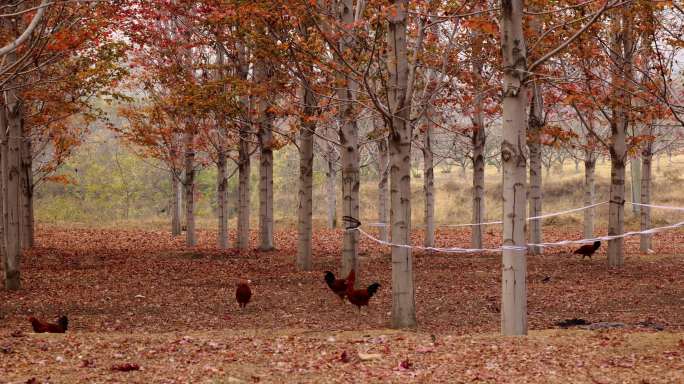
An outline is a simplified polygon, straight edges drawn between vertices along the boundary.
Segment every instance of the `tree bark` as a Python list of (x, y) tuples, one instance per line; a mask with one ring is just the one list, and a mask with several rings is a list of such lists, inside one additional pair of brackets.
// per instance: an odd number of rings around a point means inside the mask
[[(344, 215), (359, 219), (359, 195), (360, 179), (359, 174), (360, 162), (357, 119), (354, 113), (354, 103), (359, 86), (355, 79), (351, 75), (339, 74), (338, 81), (345, 86), (337, 88), (337, 95), (340, 102), (340, 123), (339, 136), (341, 147), (342, 185), (342, 211)], [(341, 275), (346, 276), (353, 268), (356, 272), (356, 282), (360, 281), (358, 266), (358, 231), (344, 231), (343, 243)], [(353, 0), (341, 0), (339, 5), (340, 9), (339, 19), (345, 25), (352, 25), (355, 20)], [(349, 34), (340, 40), (339, 45), (340, 52), (347, 52), (351, 50), (354, 43)]]
[[(638, 157), (634, 159), (630, 160), (631, 187), (632, 198), (632, 202), (639, 203), (641, 202), (641, 196), (642, 174), (642, 163)], [(636, 215), (640, 215), (640, 206), (636, 205), (632, 205), (632, 212)]]
[(31, 139), (25, 131), (21, 146), (21, 245), (23, 249), (31, 249), (34, 245), (34, 227), (33, 192), (32, 151)]
[(2, 278), (2, 286), (5, 287), (6, 255), (5, 228), (6, 224), (5, 208), (4, 207), (5, 204), (6, 188), (5, 170), (7, 169), (7, 150), (8, 148), (6, 144), (7, 134), (6, 128), (7, 130), (6, 112), (4, 104), (0, 103), (0, 271)]
[(389, 166), (389, 156), (387, 138), (384, 138), (376, 142), (378, 153), (378, 169), (379, 173), (378, 186), (378, 222), (385, 224), (379, 227), (379, 238), (384, 241), (389, 241), (389, 218), (390, 214), (388, 205), (389, 195), (388, 182), (390, 169)]
[(337, 228), (337, 214), (336, 199), (337, 195), (336, 188), (337, 171), (335, 161), (328, 157), (327, 161), (326, 184), (327, 217), (328, 226), (331, 230)]
[(274, 249), (273, 232), (273, 148), (272, 150), (273, 140), (271, 126), (273, 122), (273, 117), (264, 109), (265, 116), (260, 119), (259, 130), (259, 144), (260, 148), (259, 167), (259, 232), (260, 244), (259, 249), (263, 251), (269, 251)]
[[(584, 205), (587, 206), (594, 204), (595, 198), (595, 171), (596, 161), (591, 154), (588, 154), (584, 162), (585, 173), (584, 194)], [(584, 210), (583, 238), (594, 238), (594, 224), (595, 208), (589, 208)]]
[(314, 134), (316, 127), (316, 122), (313, 118), (315, 115), (315, 108), (317, 103), (315, 96), (308, 83), (303, 82), (302, 86), (303, 90), (303, 116), (301, 124), (299, 149), (300, 149), (299, 199), (298, 214), (298, 239), (297, 268), (300, 270), (311, 270), (313, 262), (312, 259), (312, 238), (313, 192), (313, 171), (314, 149)]
[[(630, 94), (626, 88), (630, 86), (632, 75), (633, 42), (632, 37), (632, 10), (629, 4), (615, 10), (612, 25), (611, 59), (616, 65), (611, 80), (611, 100), (612, 118), (610, 122), (611, 134), (611, 140), (609, 149), (611, 160), (611, 179), (608, 235), (620, 235), (624, 233), (625, 174), (626, 150), (626, 134), (629, 123), (628, 109), (631, 99)], [(608, 241), (608, 265), (614, 267), (624, 265), (624, 238), (620, 238)]]
[[(529, 177), (530, 182), (528, 199), (529, 207), (529, 217), (536, 217), (542, 215), (542, 207), (543, 199), (542, 192), (541, 131), (544, 125), (542, 92), (536, 81), (532, 83), (531, 94), (532, 92), (529, 120), (528, 125), (529, 129), (527, 145), (529, 149), (530, 162)], [(529, 220), (529, 239), (531, 244), (538, 244), (542, 242), (542, 236), (541, 219)], [(542, 247), (532, 246), (529, 249), (530, 254), (537, 255), (542, 253)]]
[(218, 151), (217, 172), (217, 189), (218, 211), (218, 232), (217, 236), (218, 246), (221, 249), (226, 249), (229, 247), (228, 234), (228, 209), (227, 192), (228, 188), (227, 165), (227, 155), (225, 150), (221, 149)]
[(522, 26), (523, 5), (521, 0), (501, 0), (502, 32), (501, 38), (504, 74), (503, 80), (503, 130), (501, 152), (503, 175), (503, 234), (502, 279), (501, 328), (502, 335), (527, 335), (526, 253), (525, 249), (526, 205), (526, 175), (527, 171), (526, 146), (526, 133), (527, 91), (525, 87), (526, 65), (526, 49)]
[(194, 134), (186, 131), (185, 136), (185, 177), (184, 181), (186, 212), (186, 245), (192, 247), (196, 245), (196, 232), (194, 210), (195, 171), (194, 165), (195, 161), (195, 154), (193, 146)]
[[(408, 86), (409, 78), (409, 68), (407, 46), (407, 0), (395, 0), (388, 19), (389, 23), (387, 35), (388, 51), (387, 65), (389, 74), (388, 96), (391, 119), (390, 126), (389, 144), (391, 167), (391, 239), (395, 244), (410, 244), (411, 222), (411, 150), (412, 128), (410, 117), (412, 95)], [(416, 322), (415, 293), (412, 253), (410, 248), (392, 247), (392, 327), (397, 328), (416, 327)]]
[(181, 182), (179, 181), (179, 177), (176, 173), (176, 171), (171, 170), (171, 176), (172, 195), (171, 202), (171, 232), (173, 237), (181, 235), (182, 227), (181, 220), (182, 212), (181, 214), (182, 206), (182, 191)]
[[(648, 142), (642, 152), (642, 171), (640, 197), (641, 197), (640, 202), (643, 204), (651, 204), (651, 199), (652, 166), (652, 159), (653, 155), (652, 148), (652, 142)], [(642, 206), (640, 212), (640, 227), (641, 231), (650, 229), (651, 225), (651, 208), (646, 206)], [(645, 253), (651, 250), (651, 241), (652, 235), (646, 234), (640, 235), (640, 251)]]
[(240, 125), (240, 134), (238, 156), (238, 211), (237, 234), (237, 247), (241, 250), (245, 250), (249, 248), (250, 240), (250, 190), (251, 162), (250, 156), (249, 141), (250, 130), (247, 124)]
[[(4, 140), (3, 173), (3, 183), (5, 187), (4, 206), (5, 222), (4, 232), (5, 252), (4, 265), (5, 289), (10, 290), (20, 290), (21, 240), (21, 197), (22, 193), (21, 180), (21, 156), (22, 136), (24, 132), (23, 107), (16, 90), (7, 90), (5, 94), (6, 131), (7, 135)], [(11, 63), (17, 60), (14, 52), (7, 55), (8, 61)]]
[[(424, 247), (434, 247), (435, 230), (434, 209), (435, 209), (434, 190), (434, 157), (432, 151), (432, 145), (431, 140), (432, 132), (431, 123), (428, 118), (426, 122), (426, 128), (423, 139), (423, 148), (424, 182), (423, 186), (425, 202), (424, 207), (424, 220), (425, 228)], [(428, 105), (428, 110), (431, 108)]]
[[(473, 194), (472, 201), (473, 205), (472, 212), (472, 224), (485, 222), (485, 162), (484, 158), (485, 154), (485, 146), (486, 136), (484, 126), (484, 122), (481, 111), (476, 116), (475, 126), (472, 138), (473, 150)], [(483, 237), (484, 225), (475, 225), (472, 227), (471, 238), (472, 247), (476, 249), (483, 249)]]
[[(259, 161), (259, 239), (260, 243), (259, 248), (262, 251), (269, 251), (274, 249), (273, 228), (274, 223), (273, 210), (273, 138), (272, 125), (274, 121), (274, 117), (269, 108), (269, 97), (265, 93), (257, 96), (258, 127), (257, 132), (260, 152)], [(258, 61), (255, 66), (255, 72), (254, 76), (257, 83), (262, 83), (268, 81), (272, 73), (270, 69), (264, 61)]]

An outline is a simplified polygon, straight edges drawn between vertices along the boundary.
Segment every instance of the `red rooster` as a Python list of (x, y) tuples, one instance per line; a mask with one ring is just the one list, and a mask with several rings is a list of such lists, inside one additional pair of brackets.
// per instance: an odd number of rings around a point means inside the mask
[(357, 306), (360, 312), (361, 306), (368, 306), (370, 298), (375, 295), (379, 288), (380, 284), (376, 282), (372, 284), (365, 289), (354, 289), (355, 279), (355, 274), (353, 269), (347, 281), (347, 290), (346, 294), (349, 301), (353, 304)]
[(243, 279), (236, 285), (236, 291), (235, 296), (240, 308), (245, 308), (249, 302), (251, 298), (252, 294), (250, 286), (248, 285), (252, 281)]
[(343, 301), (346, 295), (348, 283), (350, 281), (354, 282), (354, 270), (352, 269), (346, 279), (336, 279), (334, 274), (330, 271), (326, 271), (324, 279), (331, 290)]
[(60, 316), (58, 319), (56, 324), (46, 322), (39, 320), (32, 316), (27, 319), (31, 324), (34, 332), (39, 333), (65, 333), (67, 329), (68, 325), (68, 320), (67, 316)]

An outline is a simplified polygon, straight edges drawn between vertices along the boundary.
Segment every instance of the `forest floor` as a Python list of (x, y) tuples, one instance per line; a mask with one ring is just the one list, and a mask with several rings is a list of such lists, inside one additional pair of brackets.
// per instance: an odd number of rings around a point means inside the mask
[[(625, 267), (617, 269), (608, 268), (603, 246), (591, 261), (570, 255), (570, 249), (554, 249), (541, 256), (528, 256), (528, 337), (499, 337), (500, 255), (468, 255), (414, 254), (418, 328), (409, 332), (388, 329), (391, 306), (391, 263), (386, 249), (363, 239), (360, 273), (357, 278), (365, 285), (378, 280), (382, 288), (361, 313), (349, 304), (341, 304), (323, 282), (323, 270), (338, 270), (341, 231), (315, 231), (313, 272), (298, 272), (293, 268), (296, 249), (296, 229), (276, 233), (276, 251), (221, 252), (215, 248), (215, 234), (200, 231), (200, 245), (193, 249), (183, 247), (183, 238), (171, 239), (167, 232), (112, 229), (87, 230), (40, 227), (36, 247), (24, 256), (22, 273), (23, 289), (17, 292), (0, 291), (0, 383), (219, 383), (346, 382), (625, 383), (683, 383), (684, 377), (684, 249), (681, 230), (656, 235), (653, 255), (638, 254), (638, 239), (627, 239)], [(34, 334), (26, 318), (32, 315), (52, 321), (58, 314), (68, 314), (70, 323), (66, 334)], [(624, 328), (594, 330), (557, 328), (556, 321), (580, 317), (590, 322), (621, 322)], [(252, 279), (253, 302), (242, 312), (234, 301), (234, 286), (238, 278)], [(469, 231), (438, 231), (438, 246), (468, 246)], [(564, 228), (545, 227), (545, 240), (551, 241), (582, 236)], [(115, 364), (138, 364), (139, 370), (123, 372), (112, 369)], [(499, 233), (487, 235), (488, 247), (499, 244)]]

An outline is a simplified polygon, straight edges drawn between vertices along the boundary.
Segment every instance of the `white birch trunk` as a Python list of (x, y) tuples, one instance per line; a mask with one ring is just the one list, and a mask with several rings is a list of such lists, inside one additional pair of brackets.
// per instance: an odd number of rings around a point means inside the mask
[(378, 186), (378, 222), (385, 224), (379, 228), (379, 238), (384, 241), (389, 241), (389, 218), (390, 214), (388, 205), (389, 195), (388, 183), (389, 181), (389, 156), (387, 139), (384, 138), (376, 142), (378, 153), (378, 171), (379, 175)]
[[(639, 158), (630, 159), (631, 186), (632, 202), (641, 203), (641, 196), (642, 174), (642, 169), (641, 167), (642, 163)], [(636, 205), (631, 205), (632, 211), (635, 215), (640, 215), (640, 206)]]
[[(652, 150), (652, 142), (649, 142), (642, 152), (642, 168), (640, 196), (640, 202), (643, 204), (651, 204), (652, 163), (652, 159), (653, 155)], [(651, 207), (642, 206), (640, 212), (640, 228), (642, 231), (650, 229), (651, 225)], [(652, 249), (651, 242), (652, 235), (645, 234), (640, 236), (640, 251), (645, 253)]]
[[(628, 4), (614, 11), (612, 22), (612, 32), (611, 54), (613, 62), (619, 64), (620, 72), (614, 72), (611, 81), (612, 92), (611, 99), (612, 118), (610, 122), (611, 134), (611, 140), (609, 149), (611, 160), (611, 178), (608, 235), (620, 235), (624, 233), (625, 174), (626, 150), (626, 133), (629, 122), (627, 109), (630, 105), (631, 96), (625, 88), (629, 86), (632, 72), (632, 29), (631, 25), (632, 9)], [(620, 238), (608, 241), (608, 262), (610, 267), (624, 266), (624, 239)]]
[(245, 250), (249, 248), (250, 240), (250, 190), (251, 164), (249, 144), (249, 140), (250, 130), (247, 124), (243, 124), (240, 128), (239, 150), (238, 157), (238, 210), (237, 233), (237, 247), (241, 250)]
[(328, 157), (327, 163), (326, 182), (326, 192), (327, 214), (327, 221), (329, 229), (335, 229), (337, 226), (337, 209), (336, 202), (337, 194), (336, 187), (337, 171), (335, 161)]
[[(5, 247), (4, 267), (5, 289), (10, 290), (17, 290), (21, 288), (20, 276), (21, 256), (22, 252), (21, 245), (21, 159), (21, 152), (23, 129), (23, 107), (21, 101), (14, 90), (5, 91), (6, 109), (6, 129), (7, 135), (4, 142), (4, 155), (2, 159), (4, 167), (3, 172), (3, 180), (5, 196), (3, 205), (5, 217), (4, 237)], [(12, 63), (16, 61), (16, 53), (7, 54), (8, 61)]]
[[(472, 158), (473, 175), (472, 180), (472, 210), (471, 221), (473, 224), (485, 222), (485, 156), (486, 134), (483, 107), (485, 92), (485, 83), (482, 75), (483, 71), (485, 57), (484, 56), (483, 44), (485, 37), (484, 33), (480, 31), (473, 31), (471, 35), (471, 46), (473, 58), (472, 71), (475, 81), (473, 115), (471, 119), (473, 126), (471, 141), (473, 153)], [(475, 225), (471, 227), (471, 247), (475, 249), (483, 249), (483, 239), (484, 225)], [(466, 163), (464, 160), (462, 166), (462, 173), (461, 177), (465, 179)], [(476, 10), (482, 9), (477, 5)]]
[[(473, 172), (472, 223), (481, 223), (485, 221), (485, 158), (485, 145), (486, 135), (481, 111), (476, 119), (476, 126), (472, 136), (473, 152)], [(483, 239), (484, 225), (476, 225), (472, 227), (471, 238), (472, 247), (476, 249), (483, 249)]]
[(274, 249), (273, 234), (273, 159), (272, 140), (273, 142), (271, 127), (273, 120), (268, 113), (260, 124), (259, 139), (260, 150), (259, 165), (259, 234), (260, 244), (259, 249), (263, 251), (269, 251)]
[[(260, 152), (259, 161), (259, 247), (260, 251), (269, 251), (274, 249), (273, 227), (273, 140), (272, 125), (274, 121), (274, 116), (268, 109), (269, 99), (267, 95), (258, 95), (257, 99), (258, 127), (257, 132)], [(271, 73), (266, 63), (260, 61), (255, 64), (255, 81), (259, 83), (268, 80)]]
[(195, 154), (193, 146), (194, 136), (192, 133), (187, 132), (185, 135), (185, 177), (184, 181), (186, 212), (186, 245), (192, 247), (196, 245), (196, 232), (194, 210), (195, 168)]
[[(250, 244), (250, 180), (251, 176), (250, 141), (252, 137), (251, 127), (251, 123), (241, 123), (239, 127), (238, 160), (238, 203), (237, 224), (236, 247), (242, 251), (249, 249)], [(247, 81), (250, 69), (250, 53), (247, 47), (237, 42), (238, 59), (237, 72), (238, 78), (244, 81)], [(251, 115), (252, 105), (248, 96), (243, 96), (239, 99), (241, 109), (247, 112), (245, 118), (251, 120)]]
[[(340, 102), (340, 125), (339, 136), (341, 147), (342, 185), (342, 208), (343, 216), (348, 216), (359, 219), (359, 195), (360, 179), (359, 175), (360, 163), (358, 140), (358, 127), (353, 107), (356, 96), (358, 85), (352, 76), (344, 75), (338, 75), (338, 81), (345, 85), (337, 89), (337, 95)], [(352, 268), (356, 271), (356, 282), (360, 281), (358, 266), (358, 231), (345, 231), (343, 241), (341, 275), (345, 277)], [(340, 13), (339, 18), (344, 25), (351, 25), (355, 20), (353, 0), (341, 0), (339, 4)], [(353, 42), (348, 34), (346, 37), (340, 40), (339, 48), (341, 52), (346, 52), (352, 48)]]
[(171, 183), (172, 189), (171, 208), (171, 232), (173, 237), (181, 235), (182, 227), (181, 220), (182, 212), (181, 214), (182, 206), (182, 185), (175, 171), (171, 171)]
[(301, 270), (311, 270), (313, 262), (312, 257), (312, 237), (313, 193), (313, 171), (314, 149), (314, 134), (316, 127), (316, 121), (310, 118), (315, 116), (315, 108), (317, 103), (313, 92), (306, 83), (303, 83), (303, 118), (301, 123), (300, 136), (300, 172), (299, 176), (298, 235), (297, 269)]
[[(426, 122), (426, 128), (423, 139), (423, 148), (424, 182), (423, 186), (425, 202), (424, 207), (424, 221), (425, 229), (424, 246), (429, 247), (434, 247), (435, 231), (434, 211), (435, 207), (434, 186), (434, 157), (432, 151), (431, 137), (432, 133), (431, 123), (428, 118)], [(428, 105), (428, 110), (431, 108)]]
[(217, 237), (218, 247), (221, 249), (226, 249), (229, 247), (228, 234), (228, 209), (227, 192), (228, 188), (227, 165), (227, 155), (225, 150), (221, 149), (218, 151), (217, 172), (217, 189), (218, 211), (218, 232)]
[(503, 335), (527, 335), (526, 254), (525, 248), (526, 206), (526, 176), (527, 170), (526, 147), (526, 133), (527, 91), (525, 87), (526, 65), (526, 48), (522, 25), (523, 4), (521, 0), (501, 0), (502, 32), (501, 40), (503, 56), (504, 77), (503, 88), (503, 129), (501, 150), (503, 174), (503, 246), (520, 248), (504, 248), (502, 258), (502, 290), (501, 313), (501, 331)]
[(22, 140), (21, 153), (21, 245), (23, 249), (31, 249), (34, 245), (33, 188), (32, 155), (32, 148), (31, 141), (26, 132), (26, 137)]
[[(388, 18), (389, 23), (387, 35), (388, 51), (387, 65), (389, 74), (388, 99), (391, 116), (389, 143), (391, 167), (391, 238), (394, 243), (403, 244), (410, 244), (411, 222), (411, 150), (412, 128), (410, 122), (411, 100), (412, 96), (408, 87), (409, 77), (409, 68), (407, 46), (407, 0), (395, 0)], [(392, 247), (392, 327), (397, 328), (416, 327), (416, 322), (415, 293), (412, 253), (410, 248)]]
[[(529, 209), (529, 217), (541, 216), (543, 199), (542, 192), (541, 131), (544, 123), (543, 112), (543, 101), (540, 87), (536, 82), (532, 82), (531, 94), (531, 101), (530, 114), (528, 123), (529, 131), (528, 140), (527, 144), (529, 149), (530, 162), (529, 177), (529, 193), (528, 197)], [(542, 242), (542, 236), (541, 219), (529, 220), (529, 238), (531, 244), (538, 244)], [(529, 249), (530, 254), (538, 255), (542, 253), (542, 247), (531, 246)]]
[[(595, 171), (596, 161), (591, 154), (588, 154), (584, 162), (585, 175), (584, 192), (584, 205), (587, 206), (594, 204), (595, 198)], [(583, 218), (583, 238), (594, 238), (594, 224), (595, 208), (584, 209)]]

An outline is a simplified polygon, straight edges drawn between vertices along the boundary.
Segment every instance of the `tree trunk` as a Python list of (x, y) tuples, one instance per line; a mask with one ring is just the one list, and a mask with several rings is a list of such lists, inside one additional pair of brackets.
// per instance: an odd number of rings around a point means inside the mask
[[(485, 159), (484, 161), (486, 138), (486, 134), (484, 126), (484, 120), (481, 108), (479, 106), (482, 101), (476, 101), (476, 111), (474, 121), (474, 130), (472, 138), (473, 154), (473, 192), (472, 201), (473, 205), (472, 212), (472, 223), (481, 223), (485, 221)], [(472, 226), (471, 238), (472, 248), (479, 249), (483, 249), (483, 234), (484, 228), (481, 224)]]
[[(611, 132), (611, 138), (609, 151), (611, 158), (611, 179), (608, 235), (620, 235), (624, 233), (625, 174), (626, 148), (626, 134), (629, 123), (629, 110), (631, 99), (628, 89), (631, 81), (633, 48), (632, 43), (632, 10), (629, 4), (615, 10), (611, 24), (612, 31), (611, 54), (613, 62), (617, 64), (620, 69), (613, 72), (611, 82), (611, 100), (612, 118), (610, 122)], [(608, 241), (608, 264), (613, 267), (624, 265), (624, 238), (619, 238)]]
[[(652, 168), (652, 142), (649, 142), (642, 152), (642, 171), (640, 197), (641, 197), (640, 202), (643, 204), (651, 204), (651, 190)], [(651, 211), (650, 207), (642, 206), (640, 212), (640, 228), (642, 231), (650, 229), (651, 225)], [(645, 253), (651, 250), (651, 241), (652, 235), (646, 234), (640, 236), (640, 251)]]
[(185, 192), (186, 216), (186, 245), (192, 247), (196, 245), (196, 234), (194, 210), (195, 171), (194, 166), (195, 158), (195, 154), (193, 146), (194, 134), (190, 133), (185, 133), (185, 178), (184, 182)]
[(174, 172), (172, 169), (171, 174), (172, 195), (171, 202), (171, 230), (172, 236), (180, 236), (182, 229), (181, 219), (182, 213), (181, 214), (182, 205), (182, 189), (181, 184), (175, 170)]
[(31, 249), (34, 245), (34, 234), (33, 185), (32, 158), (32, 149), (31, 140), (28, 133), (24, 133), (26, 137), (22, 140), (21, 155), (21, 243), (22, 249)]
[(384, 138), (376, 142), (378, 151), (378, 168), (379, 172), (378, 189), (378, 222), (385, 224), (379, 227), (379, 238), (384, 241), (389, 241), (389, 217), (390, 215), (388, 203), (389, 195), (388, 185), (389, 171), (389, 156), (387, 139)]
[(239, 148), (238, 159), (238, 211), (237, 234), (237, 247), (241, 250), (245, 250), (249, 248), (250, 240), (250, 186), (251, 164), (249, 144), (249, 140), (250, 130), (248, 124), (243, 124), (240, 128)]
[[(432, 151), (431, 137), (432, 135), (431, 123), (428, 118), (426, 129), (424, 135), (423, 148), (424, 182), (423, 186), (425, 202), (424, 207), (424, 220), (425, 228), (424, 247), (434, 247), (435, 229), (434, 210), (435, 206), (434, 193), (434, 157)], [(428, 110), (431, 108), (428, 105)]]
[(335, 161), (328, 158), (327, 162), (326, 183), (327, 218), (328, 226), (331, 230), (337, 228), (337, 214), (336, 199), (337, 195), (336, 186), (337, 173)]
[[(345, 85), (337, 88), (337, 96), (340, 101), (340, 123), (339, 136), (341, 147), (342, 185), (342, 211), (344, 216), (348, 216), (358, 219), (359, 217), (360, 157), (359, 153), (357, 117), (354, 112), (354, 104), (359, 86), (354, 77), (343, 74), (338, 74), (338, 82)], [(352, 268), (357, 272), (356, 281), (360, 280), (358, 268), (358, 231), (344, 231), (343, 243), (341, 275), (346, 276)], [(345, 25), (352, 25), (355, 21), (354, 0), (340, 0), (339, 5), (339, 20)], [(355, 43), (352, 35), (346, 34), (339, 42), (339, 51), (347, 54), (352, 50)]]
[(3, 288), (5, 286), (6, 256), (5, 228), (6, 224), (6, 219), (4, 205), (5, 205), (6, 187), (5, 171), (7, 168), (7, 150), (8, 148), (6, 144), (7, 129), (6, 112), (4, 104), (0, 104), (0, 270)]
[[(389, 24), (387, 33), (388, 53), (387, 65), (389, 74), (388, 94), (389, 108), (391, 114), (389, 144), (391, 168), (391, 239), (395, 244), (410, 244), (411, 222), (411, 150), (412, 128), (410, 122), (411, 100), (412, 96), (408, 87), (409, 75), (407, 44), (407, 8), (406, 0), (394, 0), (392, 11), (388, 17)], [(410, 248), (392, 247), (392, 327), (397, 328), (415, 327), (417, 323), (416, 319), (415, 294), (412, 253)]]
[[(641, 203), (642, 168), (641, 167), (642, 163), (639, 158), (635, 158), (630, 161), (631, 185), (632, 198), (632, 202)], [(636, 205), (631, 205), (633, 213), (636, 215), (640, 215), (640, 206)]]
[[(595, 198), (595, 171), (596, 161), (591, 154), (588, 154), (584, 162), (585, 174), (584, 197), (584, 205), (587, 206), (594, 204)], [(584, 209), (584, 213), (583, 238), (593, 238), (594, 224), (595, 208)]]
[[(23, 107), (21, 101), (18, 97), (15, 90), (10, 90), (5, 92), (5, 99), (7, 103), (5, 107), (6, 118), (3, 122), (6, 127), (7, 136), (5, 136), (2, 160), (3, 164), (3, 181), (5, 194), (3, 207), (5, 216), (4, 225), (5, 244), (4, 265), (5, 289), (10, 290), (20, 290), (21, 240), (21, 197), (22, 193), (21, 178), (21, 151), (23, 130)], [(13, 63), (16, 59), (16, 53), (11, 53), (6, 56)]]
[(300, 132), (300, 159), (298, 221), (298, 239), (297, 268), (300, 270), (312, 270), (312, 242), (313, 188), (314, 133), (316, 128), (316, 121), (312, 119), (315, 115), (315, 110), (317, 102), (313, 92), (310, 88), (308, 83), (303, 82), (302, 86), (303, 90), (303, 115)]
[(259, 249), (263, 251), (269, 251), (274, 249), (273, 234), (273, 156), (272, 143), (273, 141), (271, 127), (273, 120), (269, 115), (260, 125), (259, 138), (260, 151), (259, 176), (259, 224), (260, 244)]
[(218, 211), (218, 235), (217, 233), (218, 247), (221, 249), (226, 249), (229, 247), (228, 234), (228, 209), (227, 192), (228, 188), (227, 165), (227, 155), (224, 149), (219, 149), (218, 153), (217, 170), (217, 189)]
[[(609, 221), (608, 236), (624, 234), (624, 218), (625, 172), (624, 155), (625, 141), (624, 130), (622, 134), (618, 134), (614, 136), (616, 140), (611, 147), (611, 179), (610, 192), (609, 215)], [(608, 261), (610, 266), (622, 266), (624, 263), (624, 238), (619, 238), (608, 241)]]
[(522, 26), (523, 5), (521, 0), (501, 1), (502, 23), (502, 31), (501, 40), (503, 56), (504, 79), (503, 84), (503, 129), (501, 153), (503, 172), (503, 241), (502, 274), (501, 331), (503, 335), (527, 335), (527, 312), (525, 231), (526, 223), (526, 175), (527, 171), (526, 146), (526, 133), (527, 91), (525, 87), (526, 65), (526, 49)]
[[(529, 208), (529, 217), (536, 217), (542, 215), (542, 205), (543, 201), (542, 190), (541, 135), (544, 122), (543, 111), (543, 101), (541, 88), (536, 81), (532, 83), (531, 92), (531, 102), (528, 125), (529, 131), (527, 144), (529, 149), (530, 162), (529, 177), (529, 194), (528, 198)], [(541, 219), (529, 220), (529, 241), (533, 244), (538, 244), (542, 242), (542, 236)], [(530, 254), (537, 255), (542, 253), (542, 247), (532, 246), (529, 249)]]
[[(273, 232), (273, 140), (272, 124), (274, 120), (274, 116), (269, 110), (269, 99), (267, 95), (258, 95), (257, 99), (258, 125), (257, 132), (260, 152), (259, 161), (259, 239), (260, 243), (259, 248), (262, 251), (269, 251), (274, 249)], [(272, 72), (265, 62), (259, 60), (255, 66), (255, 81), (259, 83), (266, 81), (270, 78)]]
[[(355, 121), (349, 120), (343, 124), (340, 133), (340, 141), (342, 145), (342, 153), (341, 157), (342, 169), (342, 211), (344, 216), (349, 216), (355, 218), (359, 218), (359, 191), (360, 183), (359, 170), (358, 133)], [(356, 271), (358, 280), (358, 231), (345, 231), (343, 239), (343, 253), (341, 274), (345, 277), (352, 268)], [(346, 116), (351, 119), (351, 110)], [(351, 108), (351, 103), (347, 108)]]

